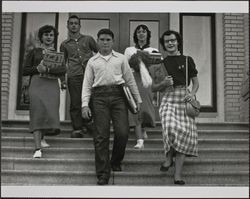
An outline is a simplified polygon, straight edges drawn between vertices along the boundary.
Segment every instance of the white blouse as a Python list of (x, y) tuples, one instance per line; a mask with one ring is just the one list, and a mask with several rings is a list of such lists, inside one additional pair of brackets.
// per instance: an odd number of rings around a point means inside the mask
[[(127, 58), (129, 60), (133, 54), (136, 54), (137, 50), (140, 50), (138, 49), (133, 46), (131, 47), (127, 47), (125, 50), (124, 54)], [(158, 49), (150, 47), (143, 49), (143, 51), (148, 51), (146, 52), (152, 53), (154, 51), (159, 52)]]

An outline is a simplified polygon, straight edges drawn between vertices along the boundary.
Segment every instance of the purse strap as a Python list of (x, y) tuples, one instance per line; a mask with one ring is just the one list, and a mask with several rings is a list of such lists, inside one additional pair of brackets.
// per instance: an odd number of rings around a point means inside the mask
[[(186, 69), (186, 92), (188, 92), (188, 57), (187, 55), (185, 59)], [(194, 95), (194, 99), (196, 99), (196, 95)]]
[(185, 77), (186, 81), (186, 91), (188, 87), (188, 58), (186, 55), (185, 60), (185, 64), (186, 68), (185, 66), (186, 70), (186, 73)]
[(165, 76), (168, 76), (169, 75), (165, 65), (162, 61), (162, 63), (160, 63), (162, 68), (163, 68), (163, 69)]

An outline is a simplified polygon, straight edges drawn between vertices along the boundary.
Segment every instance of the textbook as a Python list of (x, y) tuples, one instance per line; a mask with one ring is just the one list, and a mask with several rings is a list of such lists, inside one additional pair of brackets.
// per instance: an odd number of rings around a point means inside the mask
[(47, 51), (44, 56), (43, 60), (43, 64), (49, 68), (50, 69), (58, 68), (62, 67), (62, 66), (64, 59), (64, 53), (60, 52), (52, 51)]
[(137, 107), (138, 108), (135, 102), (133, 95), (132, 95), (130, 90), (129, 87), (124, 84), (123, 85), (123, 90), (127, 101), (128, 107), (131, 113), (136, 114), (138, 111)]
[[(48, 51), (44, 54), (43, 63), (44, 65), (51, 70), (52, 68), (54, 72), (55, 71), (57, 70), (60, 71), (61, 69), (61, 67), (66, 67), (63, 65), (64, 57), (64, 53), (60, 52), (52, 51)], [(40, 76), (41, 77), (52, 79), (57, 79), (57, 77), (58, 76), (47, 73), (41, 73)]]

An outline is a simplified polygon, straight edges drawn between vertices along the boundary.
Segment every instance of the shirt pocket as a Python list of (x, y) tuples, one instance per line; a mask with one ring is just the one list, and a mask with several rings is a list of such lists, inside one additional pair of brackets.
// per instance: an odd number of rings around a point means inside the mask
[(90, 48), (88, 47), (90, 46), (85, 43), (81, 43), (80, 48), (80, 49), (83, 54), (86, 53), (86, 54), (91, 52)]

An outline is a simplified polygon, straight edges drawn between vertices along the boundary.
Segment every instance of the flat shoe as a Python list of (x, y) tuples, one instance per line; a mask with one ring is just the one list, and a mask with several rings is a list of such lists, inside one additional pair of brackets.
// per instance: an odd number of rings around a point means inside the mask
[(97, 184), (100, 185), (107, 185), (108, 183), (108, 179), (103, 178), (99, 178), (101, 179), (98, 179)]
[(71, 138), (83, 138), (82, 130), (74, 130), (71, 134)]
[(41, 149), (37, 149), (39, 150), (35, 150), (33, 157), (34, 158), (41, 158), (42, 157), (42, 153)]
[(163, 162), (160, 168), (160, 171), (164, 171), (162, 172), (168, 171), (171, 166), (173, 166), (173, 162), (168, 166), (164, 166), (164, 164)]
[(41, 141), (41, 148), (49, 148), (51, 146), (45, 141), (47, 140), (43, 139)]
[(174, 184), (180, 185), (184, 185), (185, 183), (185, 181), (181, 180), (174, 180)]
[(123, 170), (122, 169), (120, 165), (112, 165), (112, 170), (115, 171), (119, 172)]

